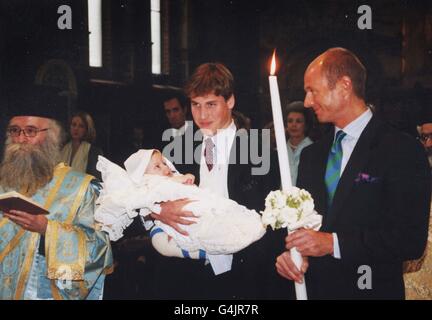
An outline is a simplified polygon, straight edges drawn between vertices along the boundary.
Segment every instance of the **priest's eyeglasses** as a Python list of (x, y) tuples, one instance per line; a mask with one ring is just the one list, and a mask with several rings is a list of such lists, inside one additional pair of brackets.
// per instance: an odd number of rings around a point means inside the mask
[(40, 129), (32, 126), (27, 126), (23, 129), (17, 126), (9, 126), (6, 131), (8, 136), (17, 137), (19, 137), (22, 131), (26, 137), (35, 137), (38, 133), (43, 131), (47, 131), (49, 128)]
[(432, 139), (432, 133), (428, 133), (430, 134), (422, 134), (420, 135), (420, 139), (422, 142), (426, 142), (427, 140)]

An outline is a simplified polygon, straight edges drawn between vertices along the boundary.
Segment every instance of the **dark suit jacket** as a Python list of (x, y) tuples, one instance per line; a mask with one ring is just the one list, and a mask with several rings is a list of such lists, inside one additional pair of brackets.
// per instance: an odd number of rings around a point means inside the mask
[[(430, 173), (423, 148), (415, 139), (388, 126), (374, 116), (368, 124), (359, 139), (339, 182), (331, 209), (327, 207), (327, 194), (324, 178), (329, 151), (334, 137), (334, 130), (319, 141), (303, 150), (299, 168), (298, 186), (307, 189), (314, 198), (316, 209), (324, 217), (321, 231), (337, 233), (342, 258), (338, 259), (328, 256), (310, 258), (306, 279), (309, 298), (316, 299), (404, 299), (404, 285), (402, 275), (402, 261), (420, 258), (426, 245), (430, 202)], [(372, 288), (360, 290), (358, 283), (367, 284), (366, 273), (360, 266), (370, 266)]]
[[(217, 299), (266, 298), (266, 290), (263, 286), (269, 285), (268, 274), (272, 272), (275, 276), (274, 257), (270, 257), (268, 241), (264, 238), (234, 255), (232, 271), (215, 276), (209, 264), (205, 266), (203, 261), (192, 260), (188, 259), (159, 257), (158, 270), (159, 287), (156, 293), (156, 298)], [(279, 188), (280, 180), (276, 157), (272, 154), (270, 162), (270, 172), (265, 175), (252, 175), (251, 170), (254, 166), (249, 155), (245, 164), (239, 163), (240, 155), (240, 139), (245, 139), (249, 143), (248, 136), (236, 139), (231, 150), (231, 158), (239, 160), (230, 162), (228, 169), (228, 192), (231, 199), (251, 209), (259, 211), (264, 209), (264, 201), (267, 194), (271, 191)], [(196, 178), (195, 184), (199, 185), (199, 175), (200, 165), (196, 163), (185, 164), (187, 155), (183, 154), (182, 163), (175, 163), (177, 169), (182, 173), (193, 173)], [(200, 155), (201, 141), (195, 141), (193, 145), (196, 154)], [(183, 145), (188, 137), (187, 133), (180, 138)]]

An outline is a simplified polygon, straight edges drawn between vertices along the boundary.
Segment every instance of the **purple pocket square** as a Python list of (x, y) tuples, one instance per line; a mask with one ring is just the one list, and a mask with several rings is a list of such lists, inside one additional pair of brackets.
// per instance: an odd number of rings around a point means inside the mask
[(363, 183), (374, 183), (378, 182), (379, 178), (378, 177), (374, 177), (366, 173), (359, 173), (357, 177), (354, 181), (358, 184)]

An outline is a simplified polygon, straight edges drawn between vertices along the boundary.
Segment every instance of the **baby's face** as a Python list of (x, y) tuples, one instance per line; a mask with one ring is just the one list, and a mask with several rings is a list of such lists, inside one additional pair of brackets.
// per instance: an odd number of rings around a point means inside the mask
[(146, 174), (150, 174), (164, 176), (172, 176), (172, 173), (169, 167), (166, 165), (160, 152), (154, 152), (149, 163), (145, 172)]

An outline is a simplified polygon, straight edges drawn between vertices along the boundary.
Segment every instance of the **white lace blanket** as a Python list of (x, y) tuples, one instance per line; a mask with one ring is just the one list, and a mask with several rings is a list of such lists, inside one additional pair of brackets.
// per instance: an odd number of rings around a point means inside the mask
[(175, 240), (180, 247), (189, 251), (204, 250), (209, 254), (217, 255), (234, 253), (246, 247), (263, 236), (265, 231), (259, 214), (229, 199), (224, 198), (194, 185), (186, 185), (173, 181), (168, 177), (145, 175), (140, 185), (135, 185), (130, 179), (126, 171), (103, 157), (99, 157), (97, 168), (102, 174), (103, 182), (103, 189), (97, 201), (97, 208), (95, 214), (95, 219), (103, 224), (102, 229), (109, 233), (111, 240), (117, 240), (123, 236), (123, 231), (138, 214), (135, 210), (139, 209), (142, 216), (148, 215), (154, 208), (155, 204), (166, 201), (187, 198), (195, 201), (185, 206), (184, 210), (192, 211), (198, 218), (192, 219), (197, 222), (189, 226), (182, 226), (190, 235), (186, 237), (180, 234), (170, 227), (158, 221), (155, 223)]

